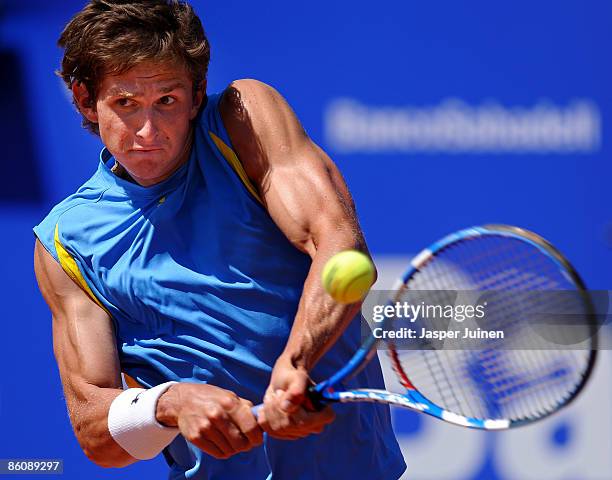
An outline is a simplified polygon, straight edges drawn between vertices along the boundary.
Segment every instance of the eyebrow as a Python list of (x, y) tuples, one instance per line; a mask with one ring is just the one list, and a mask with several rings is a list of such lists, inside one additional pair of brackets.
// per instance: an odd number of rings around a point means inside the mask
[[(132, 98), (142, 94), (141, 92), (130, 92), (121, 87), (112, 87), (108, 92), (108, 96), (119, 96), (128, 98)], [(168, 93), (176, 89), (186, 88), (182, 82), (178, 81), (167, 86), (161, 87), (158, 90), (159, 93)]]
[(128, 91), (120, 87), (114, 87), (110, 89), (109, 90), (107, 94), (109, 96), (116, 96), (129, 97), (129, 98), (137, 96), (137, 94)]
[(182, 82), (178, 81), (165, 87), (161, 87), (158, 91), (162, 93), (168, 93), (176, 89), (180, 89), (181, 88), (185, 89), (186, 88), (184, 84)]

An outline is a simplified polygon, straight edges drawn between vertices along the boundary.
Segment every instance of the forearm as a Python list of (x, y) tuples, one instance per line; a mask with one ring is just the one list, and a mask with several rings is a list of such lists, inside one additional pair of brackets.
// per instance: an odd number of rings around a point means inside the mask
[(327, 240), (318, 243), (312, 259), (311, 267), (306, 280), (296, 316), (283, 356), (289, 359), (294, 366), (305, 368), (308, 372), (341, 335), (360, 308), (361, 304), (357, 303), (347, 305), (336, 302), (325, 292), (321, 279), (321, 274), (327, 260), (340, 251), (348, 249), (354, 249), (365, 251), (365, 243), (360, 235), (349, 232), (342, 234), (334, 233), (327, 236)]
[(138, 461), (132, 457), (115, 442), (108, 429), (108, 415), (111, 403), (122, 391), (121, 389), (109, 388), (102, 388), (92, 385), (81, 385), (78, 392), (66, 392), (67, 404), (75, 434), (83, 451), (91, 461), (102, 467), (123, 467)]

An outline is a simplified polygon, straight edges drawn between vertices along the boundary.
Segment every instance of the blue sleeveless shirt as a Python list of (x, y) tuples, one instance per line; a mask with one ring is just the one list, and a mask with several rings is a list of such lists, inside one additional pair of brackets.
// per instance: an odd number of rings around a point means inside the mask
[[(107, 311), (114, 323), (121, 367), (126, 377), (147, 388), (170, 380), (209, 383), (235, 392), (241, 397), (260, 403), (270, 378), (271, 369), (287, 342), (311, 259), (294, 248), (267, 213), (234, 152), (218, 111), (219, 94), (209, 96), (206, 106), (195, 122), (193, 147), (188, 162), (165, 181), (147, 188), (119, 178), (111, 170), (115, 159), (103, 148), (98, 170), (78, 191), (56, 206), (34, 230), (40, 242), (95, 302)], [(226, 460), (212, 458), (179, 436), (163, 451), (171, 467), (170, 478), (219, 480), (399, 478), (405, 466), (390, 425), (388, 408), (368, 403), (335, 407), (337, 418), (323, 433), (295, 441), (281, 441), (266, 437), (264, 445)], [(339, 369), (359, 346), (360, 324), (355, 320), (312, 372), (313, 380), (320, 381)], [(382, 388), (382, 377), (378, 363), (373, 362), (346, 386)]]

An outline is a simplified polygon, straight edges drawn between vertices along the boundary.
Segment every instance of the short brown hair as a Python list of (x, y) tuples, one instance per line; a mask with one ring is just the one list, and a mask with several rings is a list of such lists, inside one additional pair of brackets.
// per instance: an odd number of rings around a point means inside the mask
[[(210, 47), (200, 20), (190, 5), (180, 0), (92, 0), (66, 24), (57, 44), (65, 50), (59, 74), (70, 89), (74, 82), (83, 83), (95, 103), (99, 85), (104, 75), (118, 75), (145, 61), (177, 61), (185, 65), (193, 81), (194, 93), (206, 78), (210, 54)], [(83, 126), (99, 135), (98, 125), (83, 118)]]

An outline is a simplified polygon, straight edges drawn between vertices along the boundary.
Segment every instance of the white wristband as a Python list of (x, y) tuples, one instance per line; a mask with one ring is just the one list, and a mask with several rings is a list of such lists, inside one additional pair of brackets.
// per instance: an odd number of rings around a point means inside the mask
[(140, 460), (151, 459), (158, 455), (166, 446), (172, 442), (179, 432), (178, 428), (167, 427), (159, 423), (156, 418), (156, 410), (158, 399), (169, 387), (178, 382), (168, 382), (147, 390), (139, 388), (131, 388), (124, 391), (112, 401), (108, 415), (108, 429), (114, 440), (128, 453), (133, 457)]

